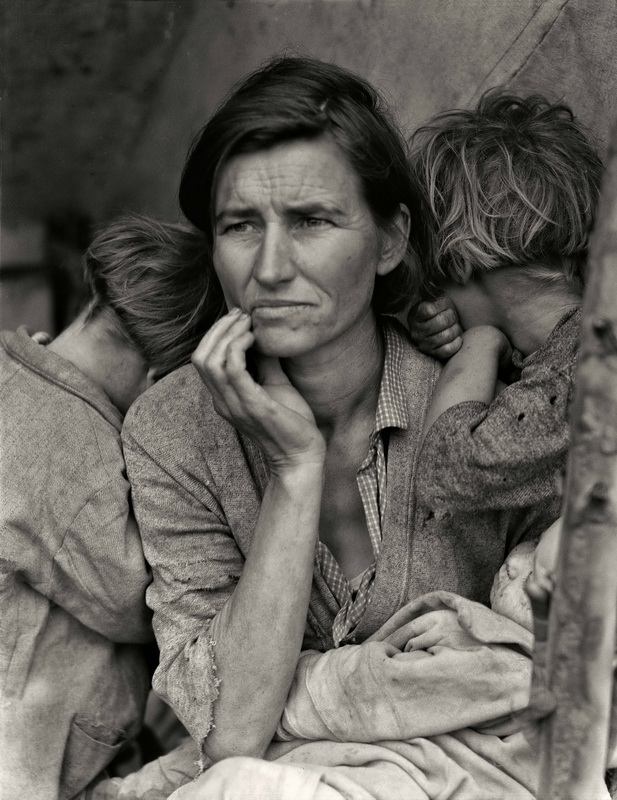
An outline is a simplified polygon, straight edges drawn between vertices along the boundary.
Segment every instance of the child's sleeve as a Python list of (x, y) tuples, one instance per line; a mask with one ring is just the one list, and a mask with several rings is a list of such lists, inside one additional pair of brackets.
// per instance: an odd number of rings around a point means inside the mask
[(441, 414), (426, 434), (417, 471), (417, 492), (422, 501), (434, 507), (462, 510), (487, 509), (505, 510), (532, 505), (554, 497), (558, 492), (562, 473), (565, 468), (570, 434), (567, 412), (572, 386), (572, 364), (560, 368), (537, 362), (523, 369), (520, 380), (504, 389), (489, 406), (478, 402), (467, 402), (456, 405)]

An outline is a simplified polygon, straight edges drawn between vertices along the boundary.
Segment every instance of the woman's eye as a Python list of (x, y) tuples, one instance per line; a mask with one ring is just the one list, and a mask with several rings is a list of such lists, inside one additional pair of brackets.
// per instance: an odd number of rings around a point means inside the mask
[(329, 221), (323, 218), (308, 217), (301, 219), (301, 223), (304, 227), (311, 228), (323, 227), (329, 223)]
[(238, 233), (242, 233), (246, 232), (249, 228), (249, 223), (245, 221), (240, 221), (227, 225), (224, 230), (225, 233), (231, 232)]

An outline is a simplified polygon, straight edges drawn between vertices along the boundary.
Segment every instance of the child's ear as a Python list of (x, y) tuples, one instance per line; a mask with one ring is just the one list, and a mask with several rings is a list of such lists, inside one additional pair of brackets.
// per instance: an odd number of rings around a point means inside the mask
[(147, 372), (146, 379), (146, 383), (148, 388), (154, 384), (161, 376), (159, 370), (155, 367), (150, 367)]
[(406, 205), (400, 204), (399, 209), (387, 232), (381, 232), (382, 244), (381, 255), (380, 260), (377, 266), (377, 274), (382, 276), (387, 274), (397, 267), (403, 259), (407, 248), (410, 228), (410, 214)]
[(470, 264), (465, 264), (464, 269), (465, 270), (464, 274), (461, 278), (460, 284), (464, 286), (471, 282), (473, 278), (472, 268)]

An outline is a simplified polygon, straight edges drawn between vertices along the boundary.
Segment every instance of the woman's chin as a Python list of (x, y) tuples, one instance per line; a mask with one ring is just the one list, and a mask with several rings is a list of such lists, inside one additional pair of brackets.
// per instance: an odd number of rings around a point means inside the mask
[(270, 357), (285, 358), (290, 358), (303, 355), (313, 349), (312, 343), (307, 342), (305, 337), (294, 335), (293, 331), (280, 329), (274, 330), (260, 328), (254, 329), (255, 340), (254, 347), (260, 354)]

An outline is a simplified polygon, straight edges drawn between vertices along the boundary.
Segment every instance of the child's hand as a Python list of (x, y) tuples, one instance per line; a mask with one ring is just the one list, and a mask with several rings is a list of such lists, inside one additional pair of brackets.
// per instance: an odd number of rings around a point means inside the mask
[(408, 316), (408, 325), (412, 341), (421, 352), (443, 360), (448, 359), (458, 351), (462, 344), (462, 331), (454, 305), (447, 295), (443, 295), (433, 301), (421, 302), (410, 310)]
[(534, 553), (534, 565), (525, 588), (530, 599), (533, 614), (533, 623), (535, 639), (533, 661), (533, 674), (529, 706), (525, 713), (526, 718), (531, 722), (544, 718), (554, 710), (555, 700), (548, 688), (547, 668), (548, 632), (550, 605), (554, 587), (554, 577), (561, 537), (562, 522), (561, 517), (543, 533)]
[(556, 566), (562, 533), (562, 518), (559, 518), (543, 533), (535, 550), (533, 568), (526, 585), (526, 590), (531, 602), (534, 619), (534, 630), (537, 641), (546, 641), (548, 637), (548, 622), (551, 598), (554, 590)]

